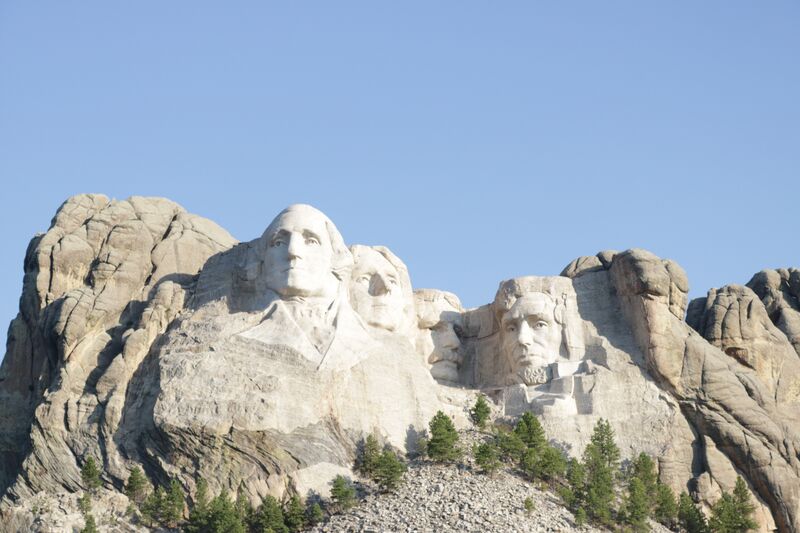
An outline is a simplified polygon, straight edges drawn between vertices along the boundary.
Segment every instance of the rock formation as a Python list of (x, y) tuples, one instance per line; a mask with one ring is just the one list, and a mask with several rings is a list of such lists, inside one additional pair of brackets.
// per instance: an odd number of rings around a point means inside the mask
[(444, 410), (465, 427), (466, 411), (479, 390), (488, 395), (508, 420), (528, 411), (536, 413), (555, 442), (567, 455), (580, 455), (598, 418), (610, 420), (626, 459), (644, 451), (658, 458), (660, 479), (709, 506), (742, 475), (759, 503), (758, 518), (762, 530), (800, 531), (800, 351), (800, 278), (796, 269), (759, 272), (747, 285), (717, 288), (687, 306), (688, 277), (678, 265), (642, 250), (608, 251), (574, 260), (559, 276), (528, 276), (502, 281), (492, 302), (465, 311), (455, 295), (431, 289), (414, 290), (405, 264), (384, 246), (347, 245), (332, 221), (311, 206), (293, 205), (278, 214), (258, 239), (239, 243), (217, 226), (164, 199), (140, 198), (114, 202), (100, 195), (80, 195), (62, 204), (47, 233), (35, 237), (28, 248), (19, 316), (10, 325), (7, 352), (0, 369), (0, 507), (7, 510), (36, 493), (80, 488), (80, 467), (89, 455), (102, 460), (106, 487), (119, 490), (133, 465), (141, 465), (152, 480), (177, 479), (191, 493), (199, 476), (209, 481), (212, 490), (239, 492), (255, 500), (267, 494), (324, 492), (335, 474), (349, 474), (358, 441), (371, 432), (398, 450), (411, 450), (435, 411)]

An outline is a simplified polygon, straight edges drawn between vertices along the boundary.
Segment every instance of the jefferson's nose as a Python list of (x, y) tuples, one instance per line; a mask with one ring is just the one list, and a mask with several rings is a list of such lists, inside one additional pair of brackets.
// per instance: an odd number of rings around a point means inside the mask
[(371, 280), (369, 293), (373, 296), (379, 296), (387, 294), (389, 291), (388, 285), (381, 275), (376, 274), (372, 276)]

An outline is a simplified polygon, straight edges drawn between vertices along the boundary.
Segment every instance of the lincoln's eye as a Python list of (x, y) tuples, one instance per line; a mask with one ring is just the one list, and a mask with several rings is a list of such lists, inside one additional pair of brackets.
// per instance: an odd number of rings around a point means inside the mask
[(508, 324), (505, 329), (506, 329), (507, 332), (511, 333), (515, 331), (516, 331), (516, 326), (513, 324)]
[(540, 320), (540, 321), (535, 322), (534, 326), (534, 329), (543, 329), (547, 327), (548, 327), (548, 323)]

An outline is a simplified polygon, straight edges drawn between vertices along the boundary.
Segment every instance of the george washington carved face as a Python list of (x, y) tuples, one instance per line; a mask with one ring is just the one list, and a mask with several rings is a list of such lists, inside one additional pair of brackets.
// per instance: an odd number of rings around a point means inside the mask
[(284, 298), (332, 296), (336, 294), (339, 281), (336, 271), (339, 259), (344, 253), (349, 259), (349, 253), (341, 241), (341, 237), (326, 216), (311, 206), (299, 204), (289, 207), (279, 214), (267, 229), (262, 237), (265, 248), (266, 281), (269, 288), (275, 291)]

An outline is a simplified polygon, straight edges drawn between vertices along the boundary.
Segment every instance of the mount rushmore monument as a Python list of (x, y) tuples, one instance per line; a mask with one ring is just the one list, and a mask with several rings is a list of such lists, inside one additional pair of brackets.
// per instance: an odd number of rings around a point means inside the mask
[(679, 265), (643, 250), (607, 251), (573, 260), (558, 276), (528, 276), (501, 281), (492, 302), (465, 310), (456, 294), (414, 287), (404, 262), (384, 246), (348, 245), (331, 220), (312, 206), (294, 204), (278, 214), (255, 241), (238, 242), (223, 229), (165, 199), (136, 197), (120, 202), (100, 195), (79, 195), (65, 201), (46, 233), (33, 237), (26, 254), (19, 314), (11, 323), (0, 378), (0, 509), (8, 510), (35, 493), (80, 489), (82, 464), (90, 455), (102, 461), (105, 487), (121, 490), (131, 468), (139, 465), (153, 481), (176, 478), (191, 495), (200, 476), (209, 481), (212, 490), (238, 491), (255, 500), (269, 494), (324, 492), (335, 474), (349, 475), (358, 444), (369, 433), (401, 451), (412, 451), (431, 417), (441, 409), (463, 427), (478, 391), (490, 397), (501, 416), (511, 419), (527, 411), (537, 414), (556, 445), (572, 456), (580, 456), (598, 419), (610, 420), (625, 458), (644, 451), (656, 458), (661, 481), (709, 506), (742, 475), (753, 495), (761, 530), (800, 531), (800, 269), (759, 271), (749, 283), (710, 290), (707, 296), (688, 302), (688, 277)]

